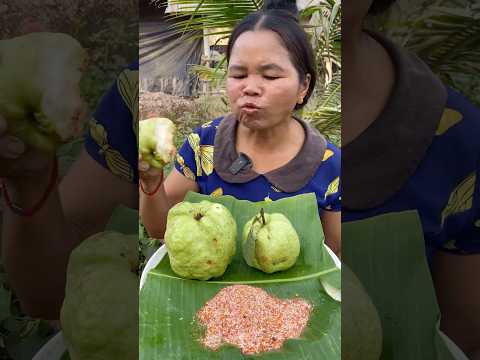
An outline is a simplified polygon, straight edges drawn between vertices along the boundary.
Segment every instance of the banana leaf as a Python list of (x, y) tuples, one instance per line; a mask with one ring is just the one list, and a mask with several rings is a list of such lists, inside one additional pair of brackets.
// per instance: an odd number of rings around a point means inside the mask
[[(383, 331), (383, 343), (382, 360), (426, 359), (453, 360), (452, 352), (448, 348), (439, 331), (440, 313), (426, 257), (422, 226), (417, 211), (406, 211), (381, 215), (364, 220), (342, 223), (342, 261), (354, 272), (365, 288), (379, 314)], [(344, 311), (352, 307), (350, 302), (356, 301), (356, 294), (346, 291), (342, 294)], [(341, 349), (345, 356), (349, 349)], [(346, 322), (342, 326), (349, 326)], [(347, 321), (348, 316), (343, 318)]]
[[(255, 203), (236, 199), (230, 196), (223, 196), (215, 198), (190, 192), (184, 201), (195, 202), (207, 200), (225, 205), (236, 219), (238, 228), (236, 255), (223, 276), (209, 281), (188, 280), (179, 277), (170, 269), (168, 254), (156, 268), (150, 271), (140, 294), (140, 359), (190, 360), (217, 359), (229, 360), (244, 359), (293, 359), (297, 360), (340, 359), (340, 303), (331, 298), (323, 289), (320, 280), (323, 276), (336, 271), (335, 264), (326, 251), (323, 243), (324, 239), (314, 194), (305, 194), (276, 201)], [(313, 311), (309, 322), (300, 339), (287, 340), (281, 350), (254, 356), (244, 356), (238, 348), (224, 345), (218, 351), (211, 351), (203, 347), (197, 340), (200, 334), (193, 319), (197, 311), (222, 288), (235, 284), (248, 284), (265, 289), (270, 294), (282, 298), (302, 297), (313, 305)], [(266, 213), (279, 212), (287, 216), (297, 231), (301, 240), (301, 251), (297, 263), (289, 270), (272, 274), (266, 274), (247, 265), (243, 259), (239, 244), (243, 225), (263, 207)]]

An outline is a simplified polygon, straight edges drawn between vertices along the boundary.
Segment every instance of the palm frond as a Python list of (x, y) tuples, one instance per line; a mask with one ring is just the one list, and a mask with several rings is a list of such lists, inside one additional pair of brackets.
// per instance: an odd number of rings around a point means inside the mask
[(256, 1), (254, 0), (235, 0), (231, 1), (227, 0), (170, 0), (169, 5), (178, 10), (167, 17), (172, 18), (185, 18), (185, 20), (177, 21), (173, 26), (174, 30), (178, 32), (182, 32), (194, 30), (206, 30), (224, 28), (226, 29), (215, 33), (227, 35), (230, 29), (234, 27), (237, 23), (247, 15), (259, 9), (263, 4), (263, 0)]
[(414, 3), (410, 0), (403, 0), (387, 14), (371, 21), (370, 25), (374, 29), (379, 29), (391, 39), (420, 56), (445, 83), (459, 89), (472, 100), (480, 105), (480, 77), (470, 76), (474, 74), (478, 74), (480, 54), (480, 6), (476, 6), (467, 0), (426, 0)]
[(325, 87), (323, 91), (315, 102), (313, 108), (305, 110), (302, 115), (304, 119), (308, 121), (323, 134), (328, 138), (334, 141), (339, 146), (341, 127), (341, 72), (339, 71), (334, 74), (331, 82)]

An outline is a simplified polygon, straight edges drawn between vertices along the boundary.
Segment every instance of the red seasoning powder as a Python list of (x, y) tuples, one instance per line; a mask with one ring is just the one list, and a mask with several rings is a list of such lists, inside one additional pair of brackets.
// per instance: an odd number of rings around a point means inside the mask
[(235, 285), (224, 288), (198, 311), (197, 318), (201, 325), (205, 327), (205, 335), (199, 340), (203, 345), (212, 350), (217, 350), (222, 344), (229, 344), (239, 347), (244, 355), (251, 355), (280, 349), (286, 340), (299, 337), (307, 324), (313, 307), (304, 300), (299, 298), (283, 300), (273, 297), (262, 289), (245, 285)]

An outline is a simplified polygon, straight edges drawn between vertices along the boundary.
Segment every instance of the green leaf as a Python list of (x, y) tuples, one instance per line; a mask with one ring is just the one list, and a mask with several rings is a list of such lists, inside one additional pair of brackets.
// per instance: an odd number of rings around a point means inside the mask
[(331, 297), (337, 301), (341, 301), (341, 270), (339, 269), (331, 273), (325, 275), (320, 278), (320, 281), (326, 293), (328, 293)]
[[(261, 202), (255, 203), (226, 196), (215, 198), (190, 192), (184, 201), (196, 202), (207, 200), (225, 205), (231, 212), (237, 223), (237, 253), (223, 276), (209, 281), (187, 280), (179, 277), (171, 270), (168, 255), (163, 259), (159, 265), (149, 273), (145, 284), (140, 293), (140, 360), (167, 358), (174, 360), (207, 360), (222, 359), (229, 360), (254, 358), (242, 355), (239, 349), (231, 347), (223, 347), (214, 353), (201, 346), (197, 340), (200, 331), (193, 322), (195, 314), (201, 307), (221, 289), (232, 284), (251, 284), (281, 298), (301, 297), (313, 304), (313, 313), (309, 323), (301, 338), (287, 341), (279, 352), (268, 353), (255, 357), (255, 359), (293, 359), (297, 360), (340, 359), (340, 304), (332, 299), (322, 288), (319, 278), (336, 270), (333, 260), (325, 250), (323, 233), (319, 216), (315, 194), (306, 194), (271, 202)], [(301, 250), (297, 263), (288, 270), (272, 274), (267, 274), (248, 266), (243, 258), (240, 248), (241, 233), (246, 222), (260, 211), (263, 206), (266, 213), (279, 212), (287, 216), (297, 231), (301, 240)]]
[[(416, 210), (381, 215), (364, 220), (342, 223), (342, 260), (352, 271), (363, 285), (379, 314), (383, 331), (383, 344), (382, 359), (453, 359), (440, 336), (437, 328), (440, 314), (430, 273), (425, 254), (425, 243), (421, 224)], [(348, 293), (348, 288), (343, 288), (342, 300), (344, 306), (355, 301), (355, 293)]]

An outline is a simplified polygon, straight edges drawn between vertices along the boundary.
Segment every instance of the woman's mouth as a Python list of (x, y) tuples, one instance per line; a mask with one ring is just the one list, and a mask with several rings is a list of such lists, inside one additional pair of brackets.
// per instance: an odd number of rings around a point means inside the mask
[(260, 109), (260, 107), (255, 104), (251, 103), (247, 103), (241, 106), (241, 111), (247, 114), (253, 114), (257, 113)]

